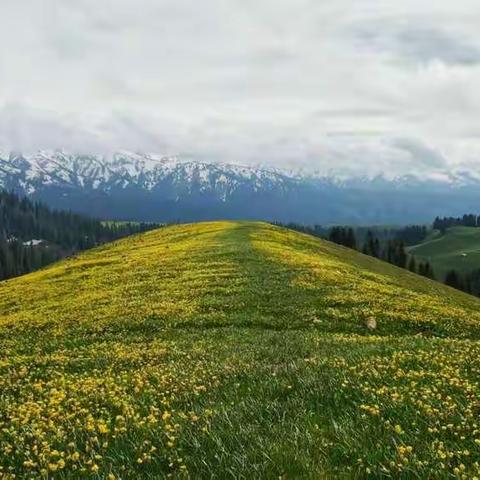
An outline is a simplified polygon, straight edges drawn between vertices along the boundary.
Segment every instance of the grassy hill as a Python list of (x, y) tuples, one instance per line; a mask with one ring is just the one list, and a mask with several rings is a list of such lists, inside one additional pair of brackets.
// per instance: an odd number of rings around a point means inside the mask
[[(315, 238), (261, 223), (243, 222), (217, 222), (167, 227), (98, 248), (29, 275), (0, 283), (0, 477), (7, 478), (148, 478), (316, 478), (335, 477), (446, 478), (478, 476), (480, 431), (477, 421), (479, 410), (480, 300), (372, 258)], [(370, 332), (365, 324), (374, 320), (378, 327)]]
[(435, 273), (439, 278), (443, 278), (445, 274), (448, 270), (454, 269), (460, 272), (466, 272), (480, 268), (480, 229), (472, 227), (454, 227), (447, 229), (444, 235), (440, 235), (438, 231), (420, 244), (410, 248), (408, 252), (412, 254), (417, 258), (429, 261), (433, 266)]

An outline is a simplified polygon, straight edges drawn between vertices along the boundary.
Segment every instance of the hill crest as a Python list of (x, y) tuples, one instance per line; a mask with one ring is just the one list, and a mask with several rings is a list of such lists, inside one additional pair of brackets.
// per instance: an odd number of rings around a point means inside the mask
[(378, 334), (419, 334), (474, 338), (480, 331), (479, 301), (475, 298), (388, 264), (323, 240), (260, 222), (233, 222), (227, 221), (172, 226), (121, 240), (92, 250), (34, 273), (0, 284), (0, 325), (15, 329), (36, 329), (70, 335), (80, 329), (85, 332), (114, 331), (124, 328), (165, 328), (181, 326), (255, 326), (274, 329), (313, 328), (334, 332), (364, 333), (366, 319), (376, 318)]

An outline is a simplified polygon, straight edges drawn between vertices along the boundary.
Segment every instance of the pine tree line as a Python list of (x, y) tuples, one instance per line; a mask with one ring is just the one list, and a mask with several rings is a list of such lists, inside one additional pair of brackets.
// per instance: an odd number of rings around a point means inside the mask
[(402, 228), (395, 230), (395, 238), (404, 242), (406, 246), (410, 246), (415, 245), (420, 243), (427, 237), (429, 230), (426, 225), (409, 225)]
[(465, 292), (476, 296), (480, 296), (480, 269), (476, 269), (472, 271), (465, 273), (461, 273), (454, 269), (452, 269), (446, 272), (444, 283), (451, 287)]
[[(392, 264), (423, 276), (433, 279), (435, 278), (432, 266), (428, 261), (417, 262), (414, 256), (409, 257), (406, 251), (406, 243), (401, 234), (400, 238), (388, 239), (387, 241), (381, 242), (377, 236), (369, 229), (362, 251), (364, 254), (375, 257)], [(401, 232), (406, 231), (402, 228)]]
[(337, 227), (339, 226), (330, 228), (329, 239), (330, 241), (349, 248), (356, 249), (357, 247), (357, 242), (354, 230), (350, 227)]
[(106, 223), (81, 215), (66, 211), (53, 210), (41, 203), (33, 201), (10, 192), (0, 191), (0, 280), (9, 278), (30, 272), (78, 251), (82, 250), (135, 233), (158, 227), (154, 224), (125, 222), (119, 223)]
[(306, 225), (301, 224), (293, 222), (286, 223), (278, 222), (272, 222), (272, 226), (273, 225), (297, 231), (302, 233), (306, 233), (320, 238), (325, 238), (328, 234), (329, 230), (320, 225), (316, 224), (312, 226)]
[(480, 217), (474, 214), (465, 214), (461, 217), (447, 217), (439, 218), (441, 217), (436, 217), (433, 223), (433, 228), (439, 230), (443, 233), (449, 228), (456, 226), (480, 227)]

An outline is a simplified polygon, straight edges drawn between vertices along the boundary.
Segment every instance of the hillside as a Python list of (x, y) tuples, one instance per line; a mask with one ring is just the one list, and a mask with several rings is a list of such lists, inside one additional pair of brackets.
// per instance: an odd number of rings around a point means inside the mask
[[(262, 223), (240, 222), (217, 222), (167, 227), (105, 245), (26, 276), (0, 283), (0, 463), (6, 476), (62, 478), (162, 478), (171, 475), (181, 478), (314, 478), (333, 477), (451, 478), (463, 472), (469, 479), (477, 473), (480, 457), (476, 419), (479, 408), (480, 300), (332, 243)], [(366, 323), (375, 319), (378, 328), (367, 332)]]
[(420, 259), (429, 261), (433, 266), (435, 272), (441, 279), (448, 270), (454, 269), (460, 272), (467, 272), (480, 268), (480, 229), (472, 227), (459, 227), (448, 228), (443, 236), (438, 233), (428, 238), (420, 244), (410, 248), (408, 252)]

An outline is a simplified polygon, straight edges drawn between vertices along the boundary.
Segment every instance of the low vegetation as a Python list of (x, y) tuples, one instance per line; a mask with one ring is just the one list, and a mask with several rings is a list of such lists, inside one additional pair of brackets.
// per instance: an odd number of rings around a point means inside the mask
[(380, 478), (473, 478), (480, 475), (479, 374), (480, 303), (476, 298), (352, 250), (299, 233), (261, 223), (219, 222), (173, 226), (127, 238), (86, 252), (40, 271), (0, 283), (0, 477), (8, 478), (276, 478), (371, 477)]

